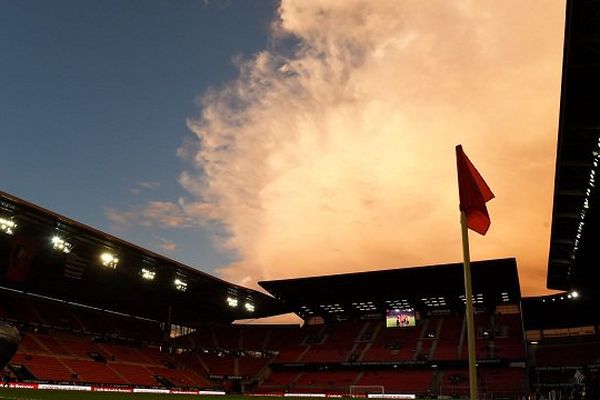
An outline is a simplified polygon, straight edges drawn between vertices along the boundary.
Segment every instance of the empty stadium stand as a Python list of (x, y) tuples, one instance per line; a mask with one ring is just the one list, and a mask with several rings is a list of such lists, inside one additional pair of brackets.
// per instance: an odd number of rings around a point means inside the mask
[[(388, 392), (465, 394), (468, 387), (468, 380), (451, 378), (468, 375), (464, 368), (443, 367), (445, 362), (465, 362), (464, 316), (453, 314), (421, 318), (413, 328), (386, 328), (382, 320), (350, 320), (299, 327), (283, 325), (227, 325), (210, 324), (197, 327), (192, 333), (164, 342), (159, 324), (37, 299), (4, 294), (2, 319), (20, 322), (23, 333), (23, 341), (12, 363), (26, 369), (38, 380), (57, 382), (84, 382), (115, 385), (168, 386), (188, 388), (223, 388), (233, 380), (242, 383), (246, 389), (261, 392), (280, 392), (287, 391), (348, 393), (351, 387), (381, 386)], [(508, 361), (523, 360), (524, 350), (519, 314), (505, 315), (484, 313), (477, 315), (479, 358)], [(479, 375), (480, 385), (489, 391), (517, 391), (525, 383), (523, 369), (490, 368)], [(501, 383), (507, 378), (517, 383), (511, 389)], [(286, 371), (288, 364), (303, 367)], [(432, 363), (442, 363), (432, 369)]]

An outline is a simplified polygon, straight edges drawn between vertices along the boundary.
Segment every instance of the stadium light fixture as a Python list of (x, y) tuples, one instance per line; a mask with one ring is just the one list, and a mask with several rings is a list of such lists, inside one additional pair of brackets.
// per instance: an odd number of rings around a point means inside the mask
[(180, 278), (176, 278), (174, 281), (175, 288), (180, 291), (185, 292), (187, 289), (187, 283), (181, 279)]
[(51, 240), (52, 246), (54, 250), (67, 254), (71, 252), (73, 245), (65, 240), (58, 236), (54, 236)]
[(579, 295), (578, 291), (574, 290), (570, 293), (570, 296), (573, 298), (578, 298), (579, 296)]
[(103, 266), (113, 269), (116, 269), (117, 265), (118, 265), (119, 259), (114, 255), (109, 252), (105, 252), (100, 255), (100, 259)]
[(148, 280), (154, 280), (156, 273), (155, 271), (146, 268), (142, 268), (140, 273), (143, 279)]
[(245, 309), (250, 312), (254, 312), (255, 308), (256, 307), (252, 304), (247, 302), (245, 304)]
[(234, 298), (230, 297), (227, 297), (226, 301), (229, 307), (233, 307), (234, 308), (238, 306), (238, 300)]
[[(579, 249), (586, 218), (590, 207), (590, 199), (596, 184), (596, 175), (598, 171), (598, 165), (600, 161), (600, 152), (596, 151), (592, 151), (592, 167), (590, 170), (587, 189), (586, 189), (581, 211), (580, 212), (580, 219), (577, 228), (576, 235), (571, 253), (571, 258), (573, 261), (576, 257), (576, 254)], [(598, 147), (600, 147), (600, 136), (598, 139)]]
[(15, 222), (10, 219), (2, 218), (0, 216), (0, 231), (6, 234), (11, 235), (13, 234), (15, 229), (16, 229), (17, 225)]

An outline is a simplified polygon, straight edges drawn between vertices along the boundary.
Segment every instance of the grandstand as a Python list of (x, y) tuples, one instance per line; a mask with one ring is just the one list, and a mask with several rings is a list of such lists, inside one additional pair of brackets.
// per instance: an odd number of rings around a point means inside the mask
[[(264, 282), (259, 282), (272, 296), (227, 283), (42, 209), (7, 194), (2, 194), (3, 212), (19, 225), (13, 234), (0, 236), (0, 320), (18, 326), (23, 340), (8, 369), (19, 381), (115, 388), (190, 390), (216, 390), (276, 394), (285, 392), (355, 394), (390, 392), (421, 394), (464, 394), (468, 390), (462, 268), (456, 264)], [(489, 392), (515, 394), (524, 392), (526, 354), (520, 307), (520, 292), (515, 259), (473, 262), (473, 280), (477, 309), (478, 359), (486, 365), (480, 376), (482, 387)], [(291, 310), (306, 320), (303, 327), (288, 325), (231, 325), (232, 320), (281, 314)], [(404, 327), (386, 327), (386, 312), (410, 313), (415, 323)], [(105, 265), (101, 254), (111, 252), (119, 265)], [(515, 384), (500, 387), (494, 382), (511, 375)], [(70, 247), (68, 252), (55, 246), (57, 236)], [(16, 261), (15, 256), (20, 249), (29, 255)], [(177, 283), (185, 282), (184, 291)]]
[[(23, 387), (68, 387), (121, 391), (216, 393), (335, 395), (400, 394), (424, 396), (466, 396), (469, 392), (462, 270), (458, 264), (259, 282), (269, 295), (226, 282), (0, 191), (0, 320), (18, 327), (23, 339), (6, 372)], [(561, 293), (521, 299), (516, 259), (506, 259), (473, 262), (476, 345), (480, 393), (486, 398), (520, 398), (525, 393), (572, 392), (574, 371), (584, 371), (588, 380), (588, 398), (599, 398), (593, 385), (600, 369), (600, 298), (597, 285), (599, 274), (599, 203), (595, 182), (599, 160), (600, 96), (598, 50), (600, 3), (567, 1), (567, 17), (553, 215), (547, 286)], [(239, 325), (232, 322), (277, 315), (293, 311), (305, 321), (304, 325)]]
[(552, 221), (547, 280), (547, 288), (565, 291), (552, 295), (523, 299), (526, 334), (529, 345), (528, 361), (532, 391), (546, 394), (552, 390), (565, 396), (577, 391), (573, 376), (578, 369), (586, 375), (586, 398), (599, 398), (600, 336), (600, 294), (598, 289), (600, 249), (597, 243), (600, 236), (599, 198), (595, 178), (600, 157), (600, 115), (596, 109), (600, 101), (599, 68), (600, 6), (598, 2), (567, 1), (560, 114)]

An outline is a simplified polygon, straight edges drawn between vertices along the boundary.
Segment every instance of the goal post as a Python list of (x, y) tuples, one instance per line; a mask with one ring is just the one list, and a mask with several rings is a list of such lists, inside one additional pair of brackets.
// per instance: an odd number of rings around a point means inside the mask
[(349, 393), (350, 397), (365, 397), (369, 394), (385, 394), (385, 389), (383, 385), (349, 385)]

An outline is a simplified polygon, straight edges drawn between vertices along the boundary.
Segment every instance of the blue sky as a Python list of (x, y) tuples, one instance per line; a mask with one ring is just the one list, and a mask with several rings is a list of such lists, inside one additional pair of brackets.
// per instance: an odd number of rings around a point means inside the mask
[[(195, 99), (210, 87), (218, 87), (239, 74), (232, 61), (235, 56), (249, 56), (266, 46), (268, 29), (277, 7), (274, 1), (179, 1), (63, 0), (44, 1), (0, 1), (0, 131), (2, 146), (0, 189), (59, 213), (207, 271), (230, 260), (231, 254), (216, 251), (210, 239), (210, 233), (199, 227), (185, 230), (136, 227), (116, 231), (106, 216), (107, 208), (124, 209), (151, 199), (173, 201), (186, 194), (176, 180), (187, 164), (177, 156), (177, 150), (190, 134), (185, 120), (198, 116), (200, 111)], [(177, 250), (169, 251), (160, 245), (176, 242)]]

